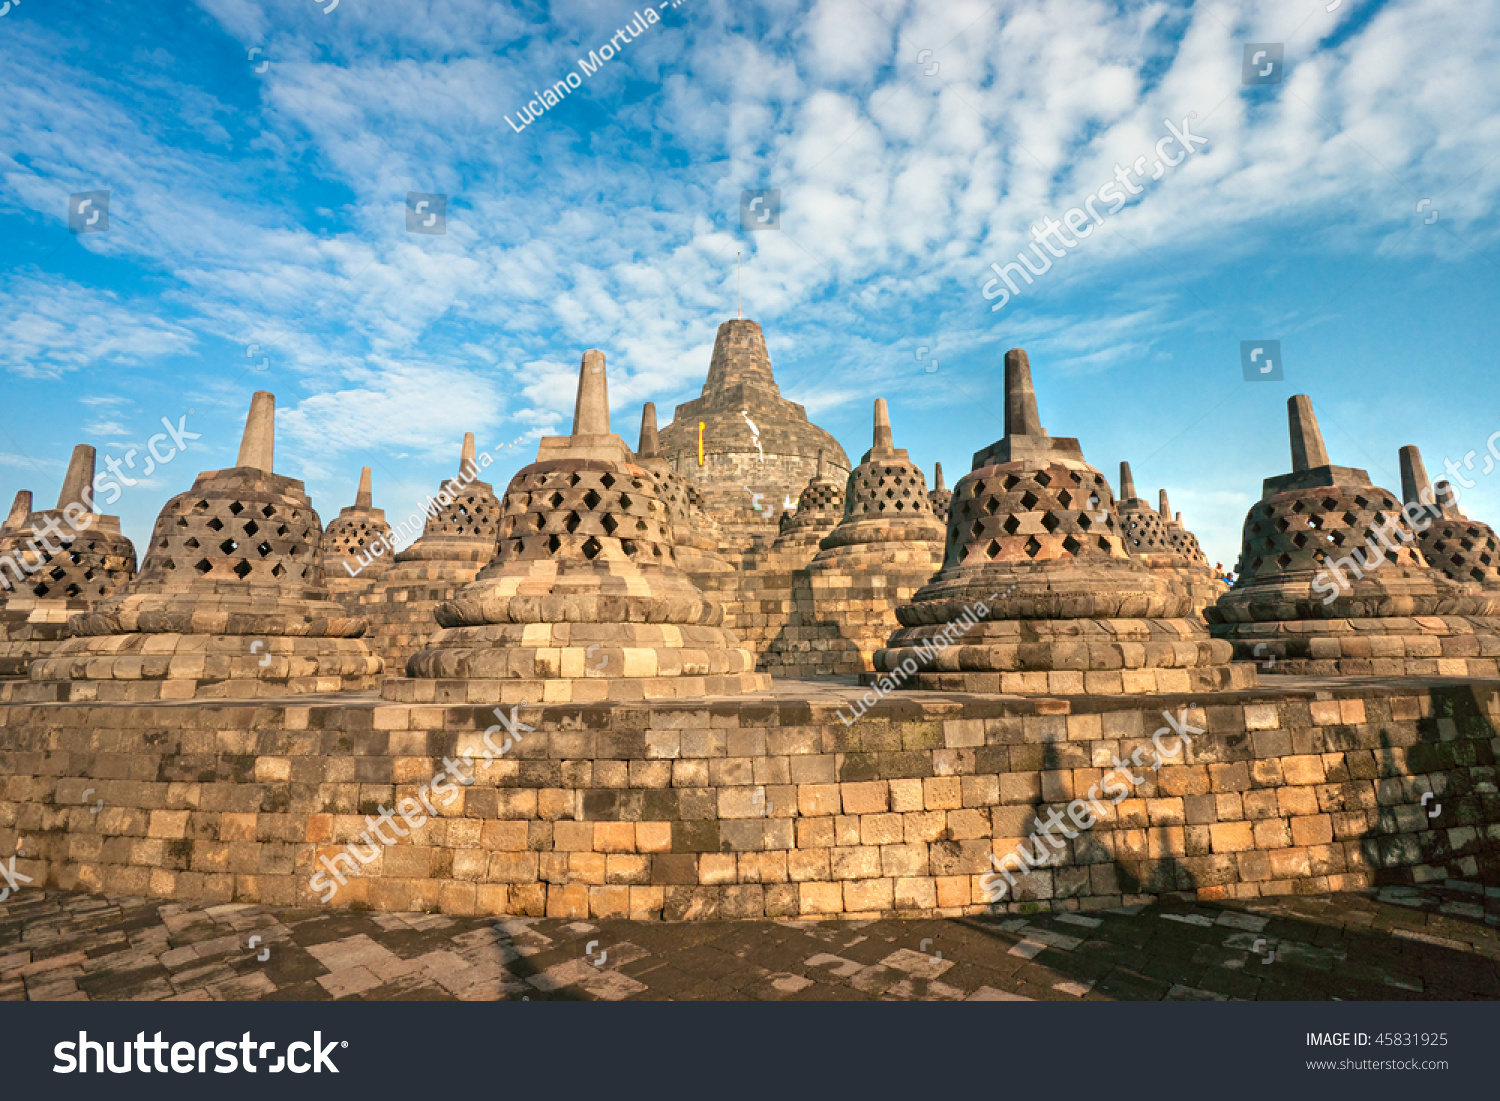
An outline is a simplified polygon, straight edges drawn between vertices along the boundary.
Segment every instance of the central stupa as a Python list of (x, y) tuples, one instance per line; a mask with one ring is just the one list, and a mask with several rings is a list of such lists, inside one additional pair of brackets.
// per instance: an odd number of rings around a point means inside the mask
[(822, 452), (829, 476), (842, 482), (852, 468), (847, 456), (833, 436), (809, 421), (803, 406), (783, 398), (774, 378), (761, 325), (751, 320), (729, 320), (720, 325), (706, 382), (700, 397), (677, 406), (673, 422), (659, 430), (661, 452), (682, 479), (702, 493), (705, 509), (723, 524), (764, 528), (788, 502), (793, 502), (819, 470), (818, 457)]

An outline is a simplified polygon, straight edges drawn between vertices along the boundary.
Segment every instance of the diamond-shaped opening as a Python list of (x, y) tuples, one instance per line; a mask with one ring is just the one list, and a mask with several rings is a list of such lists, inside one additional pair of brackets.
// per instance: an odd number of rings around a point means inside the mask
[(1284, 569), (1291, 564), (1292, 560), (1289, 555), (1283, 553), (1277, 557), (1276, 562)]
[(64, 591), (67, 596), (72, 597), (77, 597), (82, 591), (80, 587), (76, 584), (70, 584)]
[(1249, 527), (1249, 533), (1253, 536), (1259, 536), (1263, 530), (1260, 524), (1256, 523)]
[(1356, 507), (1363, 509), (1367, 508), (1370, 502), (1361, 495), (1357, 495), (1354, 499)]
[(1292, 543), (1299, 548), (1304, 547), (1307, 541), (1307, 536), (1303, 533), (1300, 532), (1292, 537)]
[(1322, 508), (1326, 511), (1330, 511), (1337, 507), (1338, 503), (1338, 499), (1330, 497), (1331, 498), (1324, 498), (1321, 502)]
[(561, 540), (557, 535), (553, 534), (548, 539), (547, 545), (549, 553), (555, 554), (561, 546)]
[(273, 553), (272, 548), (269, 543), (263, 541), (257, 545), (256, 550), (263, 558)]
[(229, 511), (236, 516), (247, 507), (236, 500), (229, 505)]
[(1004, 490), (1008, 491), (1014, 488), (1018, 484), (1020, 479), (1015, 474), (1007, 474), (1002, 483)]
[(1054, 512), (1048, 512), (1044, 516), (1041, 522), (1049, 533), (1054, 533), (1062, 522)]
[(180, 528), (185, 528), (189, 526), (187, 519), (184, 517), (179, 517), (176, 522), (176, 526)]
[(594, 537), (590, 536), (584, 543), (581, 549), (586, 558), (592, 560), (600, 553), (602, 546)]
[(1474, 542), (1470, 539), (1466, 538), (1461, 540), (1460, 545), (1465, 551), (1470, 551), (1474, 549)]
[(1082, 543), (1071, 535), (1068, 535), (1063, 541), (1063, 548), (1070, 554), (1076, 555), (1083, 547)]
[(628, 510), (632, 505), (632, 500), (628, 494), (622, 493), (620, 496), (620, 504), (622, 508)]
[(1071, 494), (1068, 490), (1064, 489), (1058, 493), (1058, 499), (1063, 508), (1070, 508), (1073, 498)]
[(1019, 528), (1020, 524), (1019, 519), (1013, 515), (1008, 517), (1001, 525), (1002, 529), (1009, 535), (1015, 535)]
[(637, 531), (644, 532), (648, 530), (649, 526), (646, 520), (642, 519), (637, 519), (636, 526)]
[(601, 525), (608, 535), (613, 535), (619, 524), (612, 515), (606, 514), (601, 521)]
[(1028, 556), (1034, 558), (1038, 552), (1043, 548), (1033, 535), (1028, 540), (1023, 549)]
[(1040, 498), (1029, 490), (1022, 494), (1021, 500), (1022, 506), (1029, 510), (1033, 509), (1040, 499)]
[(536, 512), (533, 516), (534, 527), (538, 531), (545, 529), (545, 517), (541, 514)]
[(223, 529), (224, 525), (219, 518), (215, 517), (206, 522), (207, 527), (216, 532)]
[(555, 509), (560, 507), (564, 500), (564, 495), (559, 492), (554, 492), (550, 499), (551, 506)]
[(238, 545), (232, 538), (226, 540), (219, 545), (219, 548), (223, 554), (228, 555), (233, 553), (238, 549)]
[(199, 542), (196, 538), (190, 537), (184, 542), (184, 547), (190, 549), (198, 549), (200, 546)]
[(286, 573), (285, 567), (280, 563), (276, 563), (270, 571), (273, 577), (280, 578)]
[(276, 510), (274, 506), (270, 504), (267, 504), (260, 510), (263, 516), (268, 519), (275, 515)]
[(997, 541), (991, 540), (985, 549), (985, 553), (989, 558), (993, 559), (999, 554), (1001, 549)]
[(246, 522), (243, 528), (244, 533), (247, 535), (253, 536), (259, 529), (256, 523), (252, 520)]
[(1038, 472), (1033, 479), (1036, 483), (1044, 487), (1050, 486), (1051, 480), (1050, 476), (1043, 472)]
[(1294, 513), (1299, 513), (1303, 510), (1304, 506), (1302, 501), (1299, 499), (1294, 501), (1291, 507), (1290, 511)]
[(592, 488), (587, 491), (583, 497), (583, 502), (588, 510), (592, 510), (596, 507), (601, 499), (600, 495)]
[(1279, 518), (1276, 525), (1278, 531), (1283, 532), (1283, 533), (1289, 529), (1291, 522), (1284, 518)]
[(621, 546), (624, 553), (628, 556), (633, 556), (637, 553), (638, 545), (634, 540), (628, 539), (621, 539)]
[(1357, 522), (1358, 518), (1354, 512), (1350, 511), (1346, 511), (1342, 516), (1342, 520), (1347, 525), (1352, 526)]
[(565, 529), (570, 533), (575, 532), (579, 526), (580, 520), (579, 516), (577, 512), (570, 512), (565, 519), (564, 524)]
[(205, 558), (196, 563), (194, 568), (204, 575), (212, 570), (212, 563)]
[[(1078, 518), (1077, 522), (1080, 528), (1085, 532), (1089, 531), (1095, 522), (1088, 513), (1081, 513)], [(1107, 527), (1107, 517), (1105, 522)]]
[(606, 472), (600, 479), (600, 484), (606, 489), (612, 488), (615, 483), (615, 480), (612, 475)]
[(252, 571), (252, 567), (246, 560), (240, 560), (233, 568), (233, 572), (237, 574), (242, 580)]

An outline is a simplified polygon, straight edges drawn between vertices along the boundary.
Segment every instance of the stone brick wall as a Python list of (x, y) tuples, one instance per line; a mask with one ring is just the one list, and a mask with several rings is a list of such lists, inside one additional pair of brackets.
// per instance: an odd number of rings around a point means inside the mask
[[(1495, 773), (1497, 686), (1451, 688), (1301, 690), (1280, 686), (1194, 707), (1182, 698), (1017, 701), (964, 696), (890, 700), (846, 727), (833, 706), (780, 699), (528, 708), (520, 716), (537, 727), (445, 809), (380, 855), (330, 903), (387, 910), (681, 918), (960, 913), (981, 911), (990, 856), (1007, 854), (1051, 807), (1062, 807), (1162, 726), (1161, 712), (1186, 706), (1188, 720), (1203, 728), (1183, 758), (1174, 758), (1059, 854), (1058, 865), (1026, 876), (1008, 907), (1101, 908), (1172, 891), (1222, 898), (1362, 888), (1373, 884), (1462, 878), (1500, 885), (1500, 804)], [(486, 708), (393, 705), (355, 697), (323, 703), (0, 706), (0, 849), (40, 885), (162, 897), (317, 905), (308, 881), (317, 857), (331, 856), (365, 829), (364, 816), (416, 792), (448, 755), (480, 749), (481, 731), (496, 721)]]

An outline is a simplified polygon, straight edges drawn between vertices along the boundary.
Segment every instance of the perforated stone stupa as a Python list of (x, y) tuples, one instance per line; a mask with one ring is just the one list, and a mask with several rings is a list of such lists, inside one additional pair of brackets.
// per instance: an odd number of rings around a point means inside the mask
[[(1435, 496), (1418, 447), (1406, 446), (1399, 451), (1403, 503), (1428, 509), (1430, 525), (1419, 531), (1413, 524), (1417, 543), (1428, 564), (1456, 582), (1484, 590), (1500, 590), (1500, 549), (1495, 532), (1487, 524), (1469, 519), (1457, 506), (1450, 483), (1443, 481)], [(1434, 509), (1441, 514), (1432, 517)]]
[(774, 552), (794, 561), (797, 566), (805, 566), (817, 552), (823, 539), (842, 521), (845, 509), (845, 487), (841, 479), (830, 478), (820, 450), (817, 471), (798, 497), (795, 511), (785, 513), (781, 530), (772, 546)]
[(1332, 466), (1307, 395), (1288, 399), (1293, 472), (1264, 480), (1262, 500), (1248, 512), (1243, 531), (1240, 575), (1234, 588), (1205, 612), (1214, 636), (1232, 641), (1237, 657), (1261, 660), (1270, 672), (1298, 674), (1422, 674), (1496, 676), (1500, 641), (1478, 617), (1492, 616), (1500, 596), (1457, 583), (1426, 564), (1409, 524), (1424, 512), (1419, 505), (1406, 510), (1391, 492), (1372, 485), (1365, 470)]
[(397, 675), (434, 628), (433, 612), (495, 557), (502, 508), (491, 484), (478, 479), (479, 474), (493, 462), (488, 452), (477, 454), (474, 433), (464, 433), (458, 474), (440, 484), (437, 493), (400, 525), (410, 530), (423, 523), (422, 536), (395, 555), (395, 563), (368, 590), (352, 595), (350, 607), (368, 619), (372, 646), (382, 657), (390, 674)]
[(1214, 602), (1227, 590), (1227, 586), (1215, 576), (1194, 535), (1184, 527), (1179, 518), (1173, 519), (1165, 488), (1161, 490), (1157, 508), (1138, 496), (1129, 463), (1121, 461), (1120, 466), (1120, 494), (1116, 509), (1127, 551), (1153, 571), (1170, 580), (1189, 595), (1193, 613), (1201, 616), (1203, 609)]
[(590, 349), (582, 360), (572, 436), (543, 438), (536, 462), (518, 472), (507, 491), (498, 555), (474, 580), (436, 610), (440, 628), (408, 662), (408, 679), (386, 681), (384, 696), (401, 701), (452, 700), (482, 703), (571, 702), (731, 695), (770, 687), (768, 677), (754, 673), (754, 658), (722, 624), (723, 612), (675, 565), (672, 517), (652, 472), (639, 465), (622, 439), (610, 431), (604, 354)]
[(343, 508), (335, 519), (330, 521), (324, 533), (323, 570), (330, 591), (340, 597), (369, 588), (394, 565), (396, 552), (394, 535), (383, 510), (373, 507), (371, 468), (366, 466), (362, 468), (354, 505)]
[(707, 512), (700, 493), (677, 475), (670, 462), (661, 455), (654, 402), (646, 402), (643, 407), (639, 444), (635, 462), (656, 476), (658, 494), (667, 504), (672, 520), (675, 556), (678, 566), (690, 574), (721, 573), (735, 568), (719, 553), (719, 525)]
[[(817, 454), (823, 452), (832, 477), (842, 478), (851, 466), (834, 436), (808, 421), (804, 407), (783, 398), (774, 378), (761, 326), (750, 320), (729, 320), (720, 325), (706, 381), (700, 398), (678, 405), (672, 422), (660, 430), (661, 450), (679, 475), (702, 493), (707, 511), (718, 519), (727, 537), (747, 542), (758, 534), (768, 540), (777, 533), (772, 523), (785, 499), (794, 498), (817, 472)], [(760, 494), (760, 511), (752, 494)]]
[(132, 542), (122, 534), (119, 517), (94, 513), (95, 448), (79, 444), (73, 452), (55, 509), (30, 513), (31, 493), (19, 493), (10, 518), (0, 533), (0, 580), (9, 587), (0, 592), (5, 601), (0, 616), (0, 676), (24, 675), (33, 659), (53, 651), (67, 635), (70, 616), (88, 610), (121, 590), (135, 574), (136, 556)]
[(1190, 615), (1187, 594), (1128, 555), (1108, 481), (1084, 460), (1077, 439), (1051, 437), (1041, 428), (1027, 355), (1017, 348), (1005, 355), (1005, 438), (975, 454), (972, 471), (954, 487), (942, 570), (896, 613), (901, 626), (874, 658), (875, 669), (889, 676), (866, 679), (883, 687), (1050, 694), (1181, 692), (1254, 684), (1253, 666), (1228, 664), (1232, 647), (1211, 637)]
[(935, 466), (934, 486), (929, 495), (935, 517), (941, 524), (946, 524), (952, 496), (951, 491), (946, 487), (941, 463), (937, 462)]
[(123, 592), (104, 600), (92, 611), (70, 618), (71, 637), (31, 665), (28, 699), (135, 700), (202, 697), (243, 698), (376, 687), (382, 667), (361, 638), (366, 626), (329, 599), (321, 568), (322, 526), (300, 481), (273, 473), (274, 396), (258, 391), (253, 398), (235, 468), (200, 472), (191, 490), (169, 500), (159, 515), (141, 571)]
[(822, 541), (805, 572), (794, 577), (792, 610), (784, 627), (770, 642), (761, 658), (764, 669), (790, 676), (853, 674), (871, 670), (873, 654), (896, 627), (895, 608), (909, 599), (930, 578), (942, 555), (943, 529), (933, 515), (923, 474), (903, 449), (895, 448), (886, 400), (875, 399), (873, 445), (847, 479), (842, 520)]

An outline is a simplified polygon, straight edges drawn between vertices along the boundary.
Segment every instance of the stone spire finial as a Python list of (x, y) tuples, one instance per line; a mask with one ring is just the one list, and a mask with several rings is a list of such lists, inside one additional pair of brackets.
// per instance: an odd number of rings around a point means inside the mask
[(1021, 349), (1011, 349), (1005, 353), (1005, 436), (1010, 437), (1019, 435), (1045, 436), (1046, 432), (1041, 426), (1027, 353)]
[(1158, 511), (1162, 519), (1169, 522), (1172, 518), (1167, 491), (1164, 488), (1159, 490), (1159, 504)]
[(1182, 525), (1182, 514), (1180, 511), (1175, 513), (1175, 521), (1178, 525)]
[(1119, 499), (1123, 501), (1138, 497), (1130, 466), (1127, 461), (1120, 461), (1120, 482)]
[(726, 393), (740, 387), (766, 391), (779, 398), (779, 389), (774, 379), (762, 329), (756, 321), (736, 319), (722, 323), (717, 332), (709, 370), (702, 393), (706, 396)]
[(460, 470), (461, 475), (476, 463), (476, 446), (474, 433), (466, 432), (464, 436), (461, 453)]
[(17, 492), (7, 518), (2, 526), (0, 524), (0, 530), (7, 530), (23, 527), (32, 510), (32, 492), (28, 490), (22, 490)]
[(1288, 399), (1288, 405), (1292, 458), (1292, 468), (1294, 473), (1331, 465), (1315, 415), (1310, 397), (1306, 395), (1296, 395)]
[(602, 436), (610, 434), (605, 354), (596, 348), (584, 352), (580, 369), (572, 435)]
[(365, 465), (362, 469), (354, 507), (361, 509), (369, 509), (373, 507), (372, 486), (372, 468)]
[(253, 395), (243, 434), (236, 466), (254, 468), (269, 474), (273, 471), (275, 425), (275, 399), (272, 393), (265, 391), (257, 391)]
[(1401, 477), (1402, 497), (1404, 503), (1421, 503), (1422, 492), (1426, 489), (1429, 499), (1432, 499), (1431, 486), (1420, 451), (1414, 444), (1400, 447), (1399, 453)]
[(884, 398), (876, 398), (874, 406), (874, 423), (873, 446), (874, 450), (890, 450), (894, 448), (893, 437), (887, 403)]
[(71, 505), (82, 505), (93, 500), (93, 486), (96, 456), (95, 447), (80, 444), (74, 448), (68, 469), (59, 494), (57, 509), (62, 511)]
[(646, 402), (643, 406), (639, 445), (637, 449), (637, 455), (641, 458), (649, 458), (656, 457), (659, 453), (659, 441), (657, 425), (656, 409), (653, 402)]
[(942, 492), (946, 490), (941, 462), (935, 464), (934, 492)]

